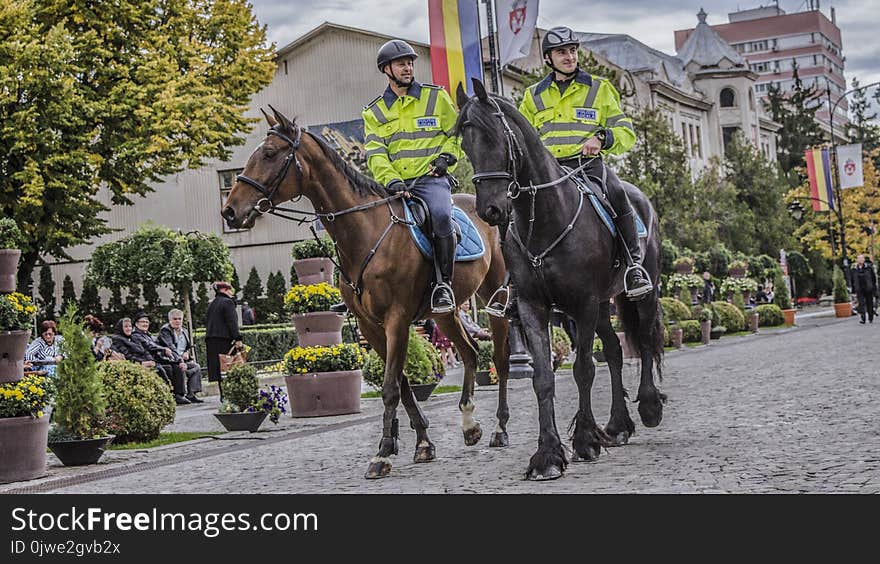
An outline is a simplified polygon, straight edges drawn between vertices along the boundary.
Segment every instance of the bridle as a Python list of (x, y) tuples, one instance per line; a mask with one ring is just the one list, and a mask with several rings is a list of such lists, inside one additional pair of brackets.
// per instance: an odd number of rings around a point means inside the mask
[(303, 174), (302, 166), (296, 154), (301, 142), (303, 128), (297, 127), (295, 140), (290, 138), (275, 127), (269, 128), (268, 135), (275, 135), (287, 143), (289, 148), (282, 167), (267, 186), (243, 174), (238, 174), (235, 180), (243, 182), (255, 188), (264, 196), (255, 204), (254, 209), (260, 215), (273, 211), (276, 207), (272, 200), (288, 173), (290, 166), (295, 163), (299, 176)]

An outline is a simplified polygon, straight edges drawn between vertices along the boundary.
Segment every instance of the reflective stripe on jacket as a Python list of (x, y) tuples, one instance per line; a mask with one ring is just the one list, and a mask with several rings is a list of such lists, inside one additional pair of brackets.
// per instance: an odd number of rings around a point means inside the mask
[(527, 89), (519, 110), (538, 131), (542, 141), (549, 151), (558, 159), (577, 157), (584, 143), (602, 129), (606, 130), (606, 140), (601, 153), (621, 154), (632, 147), (636, 139), (631, 120), (624, 114), (620, 106), (620, 97), (614, 86), (603, 79), (580, 70), (562, 94), (552, 73)]
[[(393, 180), (406, 180), (423, 176), (430, 171), (432, 162), (440, 153), (447, 152), (459, 158), (459, 138), (451, 136), (457, 117), (457, 112), (448, 93), (440, 87), (413, 81), (405, 96), (398, 98), (389, 87), (384, 94), (365, 107), (362, 113), (364, 124), (366, 159), (370, 170), (376, 181), (386, 186)], [(449, 173), (455, 169), (449, 166)]]

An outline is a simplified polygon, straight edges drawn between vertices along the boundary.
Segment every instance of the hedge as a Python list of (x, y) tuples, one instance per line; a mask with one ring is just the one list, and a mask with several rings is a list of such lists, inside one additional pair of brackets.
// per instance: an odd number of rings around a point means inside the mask
[(746, 321), (743, 312), (735, 305), (725, 302), (713, 302), (713, 307), (718, 314), (720, 319), (720, 324), (726, 328), (726, 332), (729, 333), (744, 331), (746, 326)]
[(683, 342), (700, 342), (702, 338), (702, 334), (699, 321), (695, 320), (684, 320), (679, 325), (683, 331)]
[(663, 297), (660, 299), (664, 317), (667, 322), (673, 321), (678, 322), (686, 320), (691, 318), (691, 311), (689, 306), (683, 302), (674, 298), (668, 297)]
[(758, 314), (759, 318), (759, 326), (776, 326), (784, 324), (784, 316), (780, 307), (774, 304), (764, 304), (756, 307), (755, 310)]
[(175, 417), (175, 405), (171, 388), (154, 370), (129, 361), (109, 361), (98, 363), (98, 369), (103, 385), (103, 391), (107, 404), (106, 414), (109, 431), (117, 436), (113, 441), (118, 444), (135, 441), (149, 441), (158, 437), (163, 427), (173, 422)]

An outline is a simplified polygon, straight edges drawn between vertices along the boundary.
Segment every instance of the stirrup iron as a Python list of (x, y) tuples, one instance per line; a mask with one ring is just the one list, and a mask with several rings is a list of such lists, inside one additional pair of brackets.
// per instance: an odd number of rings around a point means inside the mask
[[(634, 263), (627, 268), (624, 274), (624, 293), (627, 298), (635, 298), (643, 296), (654, 290), (654, 288), (649, 275), (645, 268), (640, 264)], [(631, 293), (627, 283), (628, 275), (633, 271), (640, 271), (643, 275), (644, 279), (648, 281), (648, 285), (640, 287), (637, 293)]]
[[(495, 290), (489, 300), (485, 310), (488, 315), (499, 318), (504, 318), (510, 299), (510, 293), (509, 286), (503, 285)], [(502, 308), (491, 307), (493, 303), (501, 303), (502, 301), (498, 296), (503, 293), (504, 297)]]
[(448, 313), (454, 311), (455, 307), (454, 300), (452, 305), (446, 307), (440, 308), (434, 308), (435, 296), (438, 290), (445, 288), (449, 290), (450, 295), (454, 295), (452, 289), (450, 285), (444, 282), (438, 282), (434, 287), (431, 293), (430, 300), (431, 309), (432, 313), (440, 314), (444, 313)]

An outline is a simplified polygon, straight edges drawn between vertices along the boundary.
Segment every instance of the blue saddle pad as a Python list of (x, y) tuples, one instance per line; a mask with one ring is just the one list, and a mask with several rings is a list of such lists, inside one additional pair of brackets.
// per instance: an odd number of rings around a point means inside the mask
[[(590, 200), (594, 208), (601, 219), (613, 236), (616, 236), (616, 228), (609, 213), (601, 203), (596, 195), (592, 193), (588, 193)], [(647, 238), (647, 230), (641, 218), (636, 210), (634, 209), (638, 238)]]
[[(453, 220), (457, 223), (462, 233), (462, 237), (456, 248), (455, 257), (456, 262), (471, 261), (482, 257), (485, 253), (485, 246), (478, 230), (465, 212), (454, 205), (452, 211)], [(424, 234), (420, 228), (414, 225), (409, 225), (408, 228), (422, 255), (428, 259), (433, 259), (433, 251), (429, 237)], [(408, 205), (404, 205), (405, 219), (409, 222), (413, 222), (413, 216)]]

